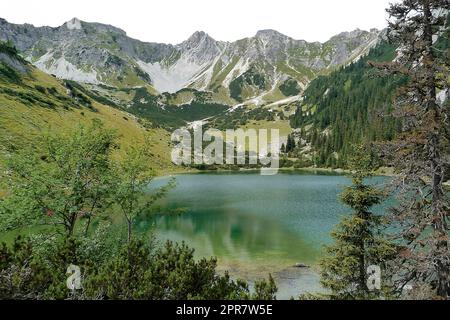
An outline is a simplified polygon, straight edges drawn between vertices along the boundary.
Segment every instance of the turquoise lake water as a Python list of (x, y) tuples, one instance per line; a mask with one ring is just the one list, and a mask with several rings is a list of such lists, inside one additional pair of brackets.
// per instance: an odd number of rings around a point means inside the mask
[[(229, 270), (232, 276), (251, 281), (265, 277), (270, 273), (275, 277), (279, 288), (278, 298), (285, 299), (303, 292), (321, 290), (316, 270), (316, 264), (321, 255), (323, 246), (331, 242), (330, 231), (349, 210), (339, 202), (338, 196), (344, 186), (349, 185), (350, 181), (347, 177), (339, 175), (319, 175), (298, 172), (282, 173), (272, 176), (264, 176), (254, 173), (216, 173), (176, 175), (177, 185), (159, 205), (161, 213), (182, 209), (183, 213), (142, 220), (138, 222), (141, 230), (151, 229), (156, 232), (157, 239), (164, 240), (184, 241), (195, 249), (198, 257), (217, 256), (220, 271)], [(169, 177), (157, 179), (152, 185), (156, 187), (168, 182)], [(310, 269), (294, 269), (293, 265), (300, 262), (309, 265)], [(382, 184), (387, 178), (373, 178), (374, 183)]]

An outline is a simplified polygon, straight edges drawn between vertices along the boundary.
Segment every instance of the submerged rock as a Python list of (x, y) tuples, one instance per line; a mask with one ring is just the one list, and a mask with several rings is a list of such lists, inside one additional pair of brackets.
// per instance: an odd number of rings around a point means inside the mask
[(292, 267), (299, 268), (309, 268), (311, 267), (307, 265), (302, 263), (297, 263)]

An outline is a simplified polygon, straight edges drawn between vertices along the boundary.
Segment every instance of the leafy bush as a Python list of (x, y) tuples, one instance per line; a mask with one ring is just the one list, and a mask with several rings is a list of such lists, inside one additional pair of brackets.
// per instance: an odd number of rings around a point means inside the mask
[(93, 108), (92, 107), (92, 103), (88, 96), (85, 92), (81, 85), (73, 81), (65, 80), (65, 85), (70, 92), (70, 95), (79, 103), (87, 107)]
[(298, 95), (301, 91), (297, 81), (291, 78), (282, 83), (279, 88), (282, 93), (286, 96), (294, 96)]
[[(164, 247), (156, 247), (131, 234), (131, 230), (138, 215), (144, 214), (154, 201), (164, 196), (170, 185), (152, 193), (148, 191), (148, 185), (153, 176), (146, 157), (148, 150), (138, 145), (125, 151), (127, 155), (122, 159), (116, 159), (111, 154), (115, 147), (117, 136), (114, 131), (105, 129), (97, 119), (90, 128), (81, 128), (67, 136), (46, 136), (38, 151), (30, 148), (12, 156), (5, 172), (11, 191), (0, 203), (1, 229), (20, 231), (24, 227), (40, 227), (29, 239), (18, 238), (10, 248), (5, 243), (0, 248), (0, 299), (249, 299), (257, 296), (267, 298), (275, 295), (276, 288), (273, 282), (259, 282), (255, 295), (251, 294), (246, 283), (232, 280), (227, 274), (221, 275), (216, 274), (216, 259), (194, 260), (194, 250), (183, 244), (166, 243)], [(70, 264), (79, 266), (82, 271), (82, 289), (74, 292), (68, 291), (66, 270)], [(118, 226), (103, 228), (105, 221), (115, 220), (120, 209), (128, 223), (128, 238), (124, 237)]]
[[(228, 274), (220, 275), (216, 273), (216, 259), (204, 259), (194, 260), (194, 250), (187, 247), (184, 243), (178, 245), (168, 241), (163, 247), (153, 247), (142, 240), (134, 240), (128, 244), (119, 245), (119, 250), (114, 251), (102, 259), (98, 259), (104, 248), (89, 246), (89, 252), (83, 242), (74, 238), (69, 238), (58, 241), (43, 248), (29, 239), (18, 238), (10, 249), (4, 243), (0, 248), (0, 299), (62, 299), (155, 300), (166, 300), (211, 299), (215, 300), (238, 299), (274, 299), (277, 289), (273, 279), (255, 282), (255, 292), (251, 293), (247, 284), (241, 280), (233, 281)], [(67, 267), (71, 264), (77, 265), (81, 271), (81, 289), (73, 292), (67, 288)]]
[(1, 81), (3, 76), (6, 80), (7, 80), (14, 83), (19, 83), (21, 82), (21, 78), (19, 73), (17, 71), (5, 64), (0, 61), (0, 79)]
[(35, 85), (35, 89), (41, 93), (46, 94), (47, 91), (45, 87), (44, 89), (44, 87), (39, 85)]

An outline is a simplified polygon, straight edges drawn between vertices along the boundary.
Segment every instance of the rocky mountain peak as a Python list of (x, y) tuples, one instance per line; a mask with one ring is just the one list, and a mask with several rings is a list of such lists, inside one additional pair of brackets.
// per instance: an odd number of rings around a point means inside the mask
[(256, 38), (270, 40), (281, 39), (285, 39), (289, 38), (289, 37), (275, 30), (271, 29), (258, 30), (255, 36)]
[(75, 17), (69, 21), (65, 23), (65, 26), (70, 30), (80, 30), (82, 29), (81, 20), (79, 20), (79, 19)]
[[(246, 38), (233, 42), (216, 41), (204, 31), (196, 31), (185, 41), (175, 46), (164, 44), (142, 42), (128, 37), (124, 31), (116, 27), (100, 23), (82, 21), (76, 17), (57, 28), (13, 24), (0, 19), (0, 40), (13, 42), (25, 58), (42, 70), (61, 78), (90, 83), (102, 83), (114, 86), (136, 86), (152, 84), (158, 92), (175, 92), (186, 87), (204, 90), (215, 88), (229, 89), (231, 83), (242, 75), (247, 74), (236, 83), (243, 86), (242, 90), (248, 95), (244, 99), (260, 95), (265, 91), (275, 88), (288, 78), (292, 78), (304, 87), (321, 70), (347, 63), (364, 54), (375, 44), (379, 34), (375, 30), (367, 31), (357, 30), (340, 34), (329, 40), (326, 44), (295, 40), (275, 30), (267, 29), (258, 31), (254, 37)], [(255, 86), (253, 82), (255, 77), (264, 80), (264, 85)]]
[(196, 31), (185, 41), (181, 44), (182, 47), (189, 48), (197, 47), (199, 44), (206, 43), (215, 43), (216, 41), (205, 32), (203, 31)]
[(219, 43), (211, 37), (205, 32), (201, 31), (197, 31), (186, 40), (179, 45), (177, 47), (183, 55), (187, 56), (189, 60), (194, 61), (199, 64), (202, 64), (215, 58), (220, 51), (219, 47)]
[(107, 24), (100, 23), (94, 22), (89, 22), (83, 21), (75, 17), (63, 24), (59, 29), (73, 30), (83, 30), (81, 29), (89, 30), (89, 34), (107, 33), (109, 32), (126, 36), (126, 32), (120, 28)]
[(342, 40), (343, 39), (354, 39), (359, 38), (365, 35), (373, 34), (376, 35), (380, 33), (381, 32), (377, 29), (371, 29), (369, 32), (358, 28), (354, 30), (347, 32), (343, 32), (337, 35), (330, 39)]

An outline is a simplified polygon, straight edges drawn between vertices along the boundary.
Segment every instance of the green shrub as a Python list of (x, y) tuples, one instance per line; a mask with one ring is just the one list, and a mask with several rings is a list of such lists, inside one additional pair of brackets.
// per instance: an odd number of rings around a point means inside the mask
[(3, 77), (6, 80), (10, 82), (16, 83), (20, 83), (21, 81), (21, 77), (19, 73), (17, 71), (5, 64), (0, 61), (0, 81), (1, 81)]
[(298, 95), (301, 91), (297, 81), (291, 78), (282, 83), (279, 88), (282, 93), (286, 96), (294, 96)]
[(44, 87), (39, 85), (35, 85), (35, 89), (40, 92), (44, 94), (46, 94), (47, 91), (45, 87), (44, 89)]
[[(128, 244), (119, 246), (119, 250), (105, 250), (106, 246), (98, 246), (93, 239), (87, 239), (83, 242), (74, 238), (69, 238), (48, 242), (44, 245), (40, 242), (27, 239), (17, 238), (11, 249), (4, 244), (0, 248), (0, 299), (61, 299), (156, 300), (183, 300), (194, 299), (199, 300), (264, 299), (269, 300), (274, 299), (277, 288), (273, 279), (269, 276), (269, 281), (259, 281), (255, 283), (255, 292), (251, 293), (247, 284), (241, 280), (233, 281), (228, 274), (218, 275), (216, 271), (217, 262), (214, 258), (194, 260), (194, 251), (185, 245), (168, 242), (163, 247), (155, 247), (140, 240), (134, 240)], [(73, 292), (67, 288), (67, 267), (72, 264), (80, 267), (82, 288)]]

